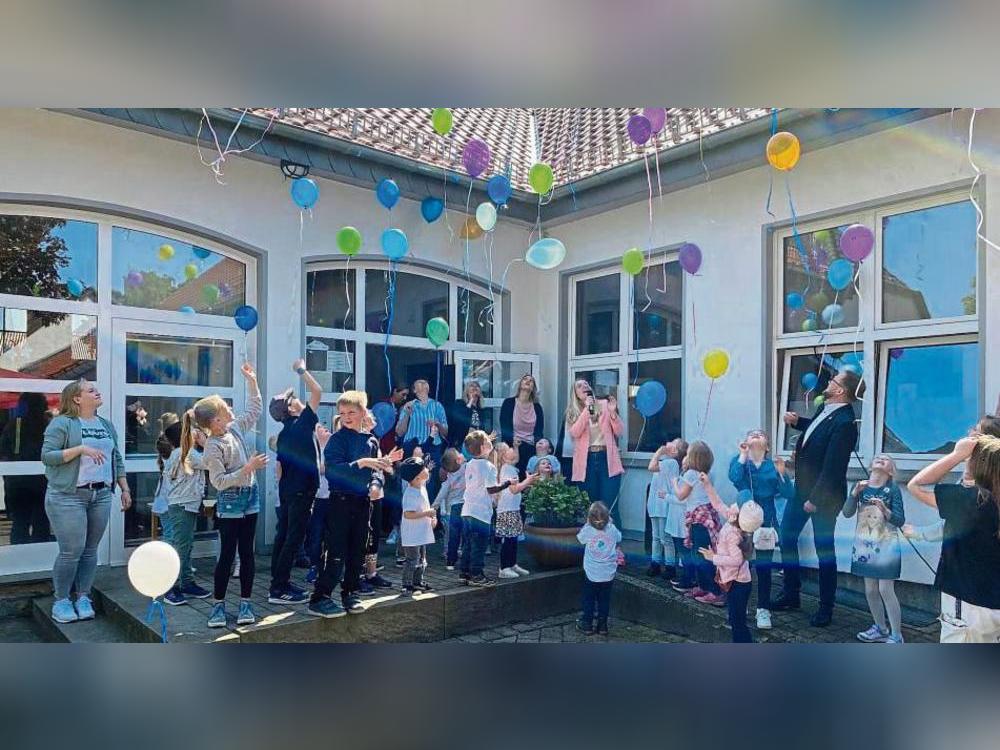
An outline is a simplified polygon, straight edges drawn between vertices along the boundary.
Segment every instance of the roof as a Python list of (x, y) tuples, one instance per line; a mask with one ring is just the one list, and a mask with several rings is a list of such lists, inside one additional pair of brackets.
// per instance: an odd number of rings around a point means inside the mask
[(491, 162), (485, 176), (506, 172), (515, 188), (528, 191), (528, 170), (540, 160), (552, 166), (557, 187), (642, 158), (646, 154), (666, 150), (769, 115), (769, 108), (668, 108), (665, 127), (644, 147), (636, 146), (627, 136), (626, 125), (631, 116), (642, 113), (642, 108), (458, 108), (453, 110), (453, 130), (446, 136), (437, 135), (431, 124), (432, 108), (250, 108), (248, 113), (287, 125), (399, 156), (434, 167), (462, 171), (461, 150), (471, 137), (482, 139), (491, 147)]

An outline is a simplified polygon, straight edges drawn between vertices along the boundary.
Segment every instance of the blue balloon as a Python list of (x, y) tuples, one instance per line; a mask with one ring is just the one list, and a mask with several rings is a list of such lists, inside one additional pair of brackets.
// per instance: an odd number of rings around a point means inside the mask
[(86, 289), (83, 282), (75, 278), (70, 278), (66, 283), (67, 290), (72, 297), (80, 297)]
[(801, 379), (801, 386), (807, 391), (811, 391), (816, 388), (818, 381), (817, 375), (812, 372), (806, 372)]
[(802, 293), (796, 292), (789, 292), (786, 297), (786, 304), (788, 308), (795, 310), (803, 308), (805, 303)]
[(300, 209), (305, 210), (310, 209), (317, 202), (319, 195), (319, 191), (318, 187), (314, 181), (308, 178), (295, 178), (291, 183), (290, 192), (291, 198)]
[(408, 240), (405, 234), (402, 230), (395, 228), (385, 229), (381, 236), (381, 243), (384, 254), (392, 260), (398, 260), (404, 257), (408, 251)]
[(667, 393), (665, 387), (658, 381), (650, 380), (642, 384), (639, 388), (635, 398), (635, 408), (646, 418), (651, 417), (657, 413), (665, 406), (667, 398)]
[(180, 307), (178, 311), (185, 314), (193, 314), (196, 312), (194, 308), (190, 306), (185, 305)]
[(854, 274), (854, 266), (849, 260), (842, 258), (834, 261), (830, 264), (827, 274), (828, 281), (833, 289), (839, 291), (843, 290), (850, 284)]
[(421, 203), (421, 213), (424, 219), (428, 223), (432, 223), (440, 217), (444, 208), (443, 200), (433, 197), (428, 196)]
[(531, 245), (525, 254), (525, 260), (529, 265), (542, 270), (548, 270), (558, 267), (566, 256), (566, 249), (563, 243), (557, 239), (549, 237), (538, 240)]
[(386, 208), (391, 210), (400, 198), (400, 189), (392, 179), (384, 178), (378, 182), (376, 189), (376, 195), (379, 202)]
[(212, 252), (207, 249), (195, 246), (193, 249), (193, 254), (199, 259), (203, 260), (209, 258)]
[(855, 365), (860, 366), (863, 360), (863, 356), (853, 351), (844, 354), (841, 358), (842, 363), (846, 365)]
[(504, 175), (495, 175), (487, 182), (487, 192), (491, 200), (498, 205), (505, 205), (513, 193), (509, 179)]
[(394, 408), (389, 402), (379, 402), (371, 409), (376, 421), (374, 429), (374, 434), (380, 439), (391, 430), (395, 426), (396, 418), (396, 413)]
[(238, 308), (234, 314), (234, 319), (238, 327), (245, 332), (249, 332), (257, 326), (258, 322), (258, 312), (253, 306), (245, 305)]

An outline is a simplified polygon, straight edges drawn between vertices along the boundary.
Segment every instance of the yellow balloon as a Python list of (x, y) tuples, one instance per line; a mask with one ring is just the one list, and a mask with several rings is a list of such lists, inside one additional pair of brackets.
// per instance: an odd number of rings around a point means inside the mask
[(469, 217), (460, 229), (459, 233), (460, 239), (477, 239), (483, 235), (483, 228), (479, 225), (474, 217)]
[(160, 260), (165, 261), (169, 260), (173, 257), (175, 253), (174, 249), (171, 245), (167, 244), (162, 244), (158, 249), (158, 256)]
[(791, 170), (797, 163), (800, 157), (801, 149), (799, 141), (794, 134), (783, 131), (774, 134), (769, 140), (766, 147), (766, 154), (768, 162), (775, 168), (784, 171)]
[(198, 268), (193, 264), (187, 264), (184, 269), (185, 276), (188, 280), (192, 280), (196, 278), (198, 274)]
[(720, 349), (715, 349), (706, 353), (703, 359), (703, 369), (706, 375), (713, 380), (723, 376), (728, 371), (730, 360), (728, 353), (724, 350)]

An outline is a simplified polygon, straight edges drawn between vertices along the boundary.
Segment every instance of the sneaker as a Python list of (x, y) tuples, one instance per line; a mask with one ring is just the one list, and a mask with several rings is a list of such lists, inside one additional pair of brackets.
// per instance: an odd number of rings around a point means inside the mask
[(598, 635), (608, 636), (609, 632), (607, 621), (606, 619), (603, 620), (599, 619), (596, 626), (595, 631)]
[(448, 571), (454, 571), (456, 566), (454, 565), (446, 565), (445, 568)]
[(902, 635), (890, 635), (886, 638), (885, 643), (890, 644), (901, 644), (905, 643)]
[(395, 565), (398, 567), (402, 567), (405, 563), (405, 558), (401, 557), (397, 557), (395, 561)]
[(759, 629), (771, 629), (772, 627), (771, 612), (767, 609), (758, 608), (756, 611), (756, 627)]
[(318, 577), (318, 571), (315, 566), (311, 566), (308, 571), (305, 577), (306, 582), (310, 584), (314, 584)]
[(192, 582), (180, 588), (180, 593), (187, 597), (198, 599), (204, 599), (209, 597), (213, 594), (208, 590), (203, 588), (197, 584)]
[(208, 620), (207, 625), (210, 628), (221, 628), (227, 626), (227, 616), (224, 602), (218, 602), (214, 605)]
[(507, 568), (499, 570), (498, 577), (502, 579), (515, 579), (519, 577), (517, 572), (511, 568)]
[(69, 598), (57, 600), (53, 603), (52, 610), (52, 619), (59, 623), (65, 624), (79, 620), (80, 618), (71, 600)]
[(268, 603), (274, 604), (297, 605), (306, 604), (309, 599), (308, 595), (300, 590), (296, 591), (290, 586), (281, 591), (269, 591)]
[(429, 592), (433, 590), (433, 588), (430, 584), (426, 583), (422, 583), (414, 587), (423, 592)]
[(255, 624), (256, 620), (255, 614), (251, 602), (243, 599), (240, 604), (238, 615), (236, 621), (237, 625), (246, 625)]
[(393, 588), (393, 584), (378, 573), (375, 574), (375, 575), (367, 579), (368, 583), (377, 589), (389, 589)]
[(671, 581), (671, 584), (674, 590), (685, 594), (690, 591), (694, 588), (693, 584), (685, 583), (681, 581)]
[(85, 595), (79, 595), (75, 603), (75, 606), (79, 620), (89, 620), (95, 618), (95, 613), (91, 599)]
[(329, 619), (334, 618), (338, 618), (346, 615), (346, 612), (340, 604), (328, 597), (324, 597), (317, 601), (309, 603), (306, 613), (310, 615)]
[(288, 590), (295, 594), (299, 594), (308, 596), (309, 592), (293, 583), (289, 582), (286, 586), (287, 590)]
[(410, 585), (402, 585), (401, 590), (403, 595), (409, 596), (415, 593), (416, 590), (414, 586)]
[(494, 581), (483, 575), (477, 575), (479, 576), (470, 577), (467, 582), (469, 586), (482, 587), (493, 586)]
[(166, 593), (163, 598), (164, 602), (169, 605), (174, 606), (186, 605), (188, 602), (184, 594), (179, 589), (175, 588)]
[(726, 600), (724, 596), (717, 595), (710, 592), (695, 598), (696, 601), (704, 604), (708, 604), (712, 606), (721, 607), (725, 606)]
[(694, 587), (686, 591), (685, 594), (686, 597), (695, 599), (709, 593), (697, 586)]
[(863, 642), (870, 643), (882, 643), (886, 642), (890, 636), (889, 632), (883, 630), (876, 624), (872, 624), (872, 626), (866, 630), (857, 634), (857, 639)]
[(592, 623), (588, 623), (580, 619), (576, 620), (576, 626), (579, 631), (585, 634), (590, 635), (594, 633), (594, 629)]
[(385, 540), (385, 544), (390, 546), (396, 544), (398, 540), (398, 532), (394, 529)]
[(355, 615), (364, 613), (365, 609), (357, 595), (352, 594), (342, 598), (344, 610), (349, 614)]
[(375, 587), (365, 578), (363, 576), (359, 583), (358, 594), (362, 597), (368, 597), (373, 596), (376, 592)]
[(516, 564), (513, 566), (513, 570), (518, 573), (518, 575), (522, 576), (526, 576), (530, 575), (530, 571), (527, 570)]

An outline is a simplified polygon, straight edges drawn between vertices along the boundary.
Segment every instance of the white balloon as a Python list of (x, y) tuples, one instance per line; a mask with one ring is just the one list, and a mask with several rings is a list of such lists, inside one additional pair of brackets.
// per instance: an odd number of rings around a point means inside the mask
[(162, 541), (150, 541), (139, 546), (131, 555), (128, 565), (128, 577), (134, 588), (143, 595), (152, 598), (161, 596), (170, 590), (176, 582), (180, 569), (180, 562), (178, 554), (172, 546)]
[(478, 225), (485, 231), (491, 231), (495, 227), (497, 220), (497, 212), (495, 206), (490, 202), (483, 202), (477, 207), (475, 215)]
[(560, 240), (549, 237), (540, 239), (531, 245), (525, 256), (525, 261), (532, 266), (541, 270), (551, 270), (560, 265), (566, 257), (566, 248)]

